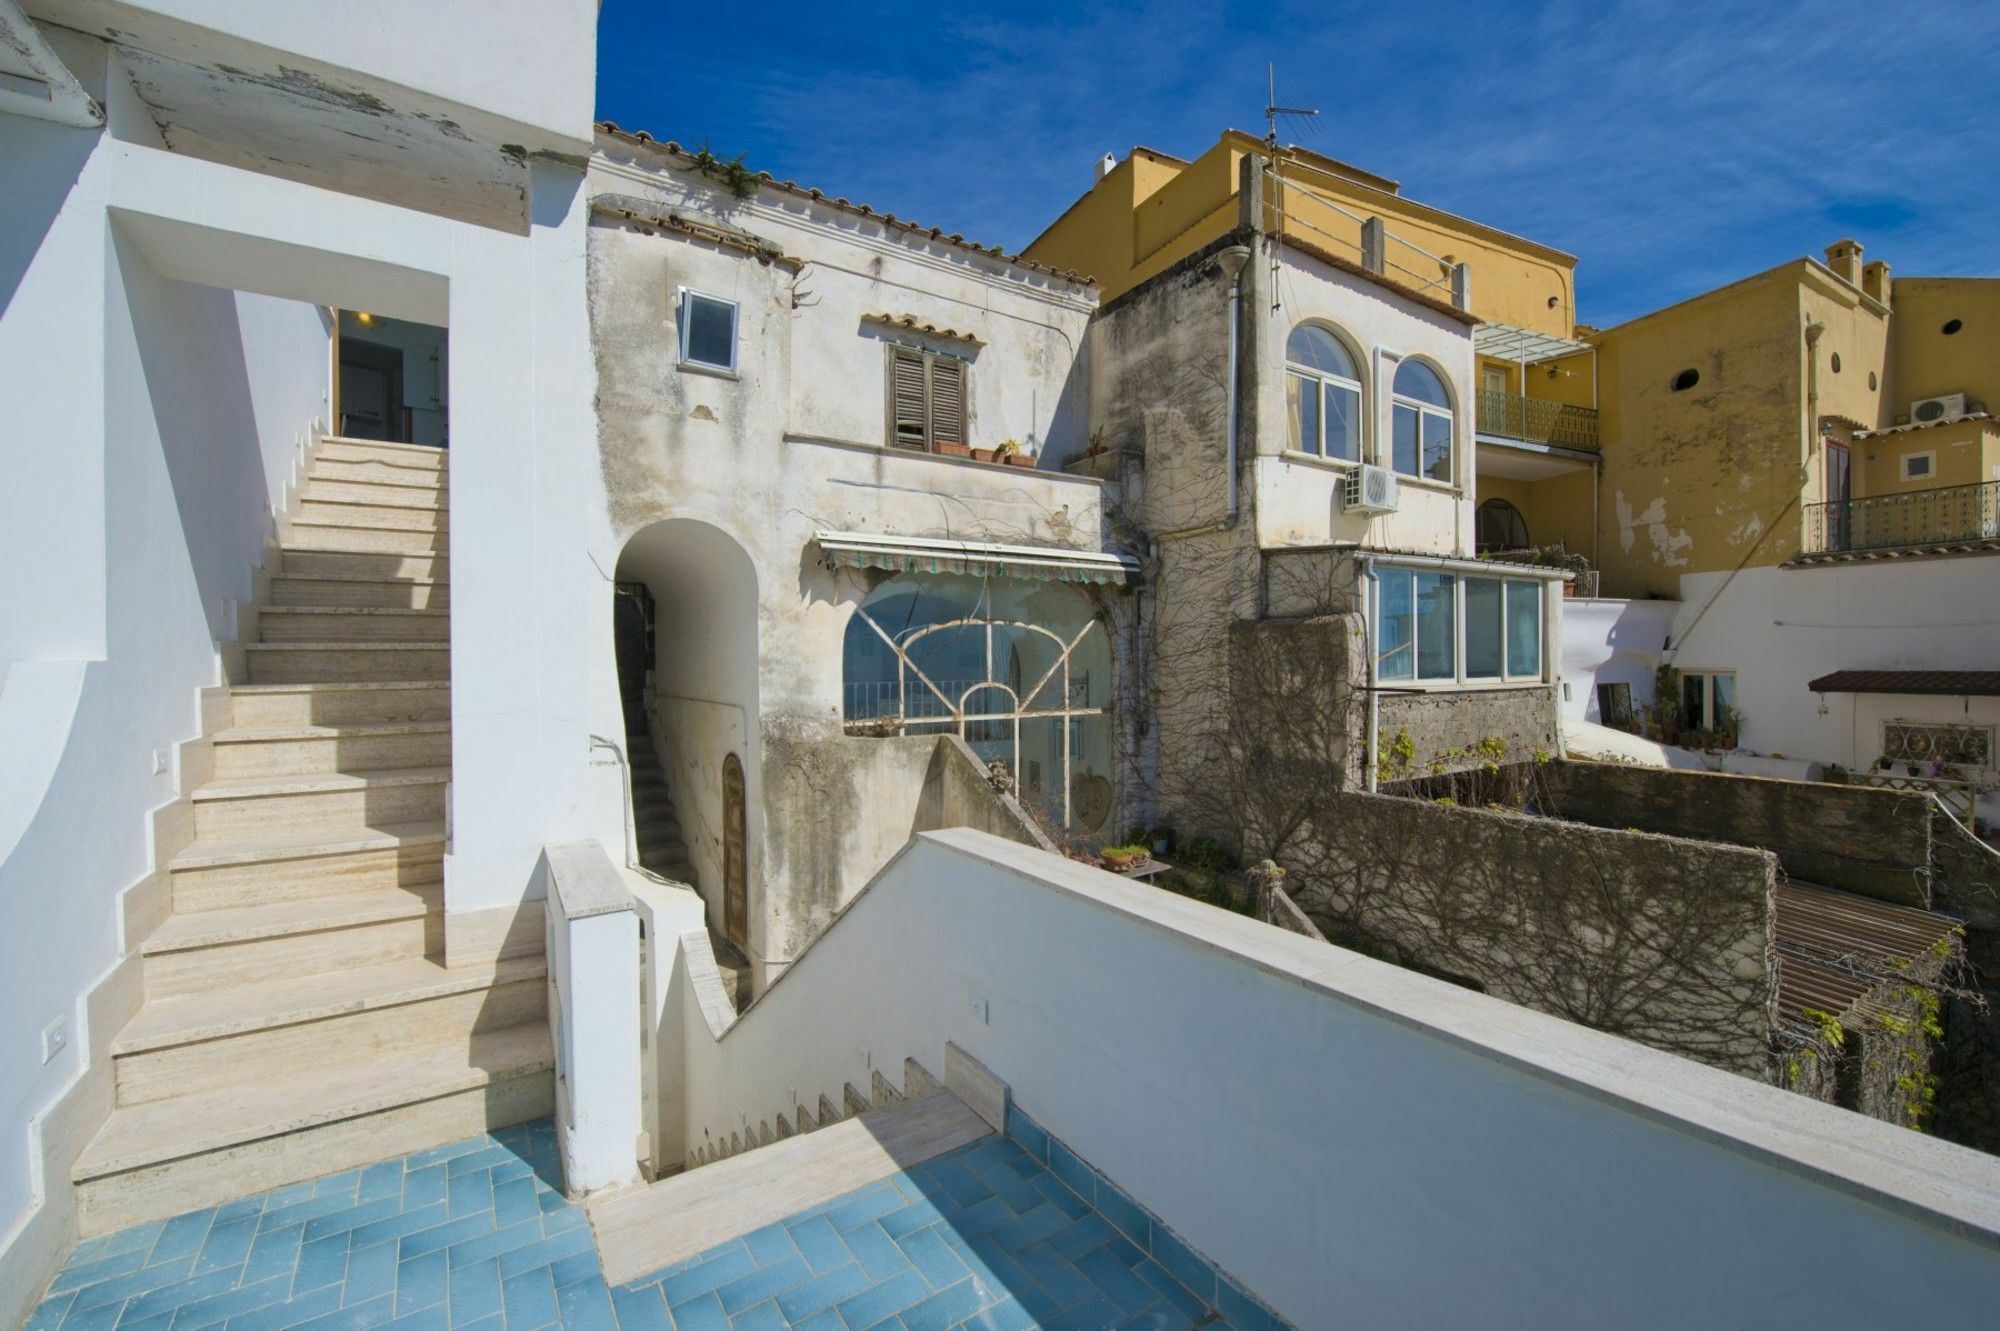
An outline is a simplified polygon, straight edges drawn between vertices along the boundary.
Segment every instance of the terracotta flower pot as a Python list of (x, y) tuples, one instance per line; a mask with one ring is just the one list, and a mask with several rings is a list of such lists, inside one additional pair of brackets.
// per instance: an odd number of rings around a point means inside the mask
[(935, 446), (937, 453), (948, 456), (969, 457), (973, 451), (969, 446), (961, 444), (940, 442)]
[(1019, 452), (1005, 455), (1003, 459), (1006, 465), (1033, 469), (1037, 461), (1035, 456)]
[(995, 462), (997, 450), (989, 448), (972, 448), (970, 454), (975, 461), (986, 463)]

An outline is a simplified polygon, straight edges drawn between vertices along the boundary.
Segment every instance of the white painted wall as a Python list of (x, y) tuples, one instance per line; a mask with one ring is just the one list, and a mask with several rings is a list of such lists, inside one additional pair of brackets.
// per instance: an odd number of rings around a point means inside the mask
[[(218, 645), (234, 633), (233, 599), (245, 596), (295, 449), (323, 410), (329, 357), (314, 301), (455, 326), (451, 392), (460, 437), (453, 464), (454, 836), (447, 864), (448, 941), (456, 956), (491, 952), (518, 918), (532, 946), (541, 936), (533, 870), (542, 845), (578, 835), (588, 758), (578, 626), (590, 585), (579, 473), (593, 464), (590, 370), (583, 290), (580, 172), (538, 165), (534, 233), (521, 238), (51, 125), (0, 118), (5, 213), (0, 231), (0, 390), (32, 447), (10, 451), (0, 538), (10, 566), (0, 624), (9, 663), (85, 662), (71, 722), (39, 788), (6, 794), (30, 813), (0, 872), (0, 1246), (0, 1275), (17, 1254), (67, 1237), (67, 1213), (37, 1206), (62, 1180), (40, 1178), (35, 1128), (79, 1075), (85, 993), (141, 940), (120, 935), (119, 896), (151, 868), (148, 812), (176, 797), (174, 772), (153, 772), (154, 755), (197, 733), (196, 689), (218, 681)], [(70, 1049), (43, 1065), (42, 1026), (67, 1015)]]
[[(716, 1040), (679, 964), (667, 1018), (681, 1020), (691, 1125), (739, 1129), (881, 1069), (892, 1077), (907, 1055), (940, 1072), (945, 1041), (959, 1044), (1002, 1078), (1024, 1110), (1298, 1325), (1405, 1327), (1732, 1327), (1778, 1315), (1786, 1324), (1855, 1329), (1913, 1317), (1942, 1326), (1982, 1322), (2000, 1274), (2000, 1161), (1415, 974), (963, 828), (919, 837), (759, 1004)], [(1841, 1278), (1775, 1279), (1774, 1272), (1831, 1270)]]
[[(1683, 576), (1681, 608), (1675, 622), (1671, 663), (1683, 671), (1736, 670), (1743, 745), (1754, 751), (1853, 767), (1867, 765), (1880, 753), (1881, 722), (1890, 718), (2000, 722), (2000, 700), (1896, 697), (1828, 694), (1823, 701), (1806, 687), (1810, 679), (1842, 669), (1991, 670), (2000, 659), (2000, 564), (1989, 556), (1956, 559), (1887, 561), (1796, 568), (1758, 567), (1731, 576), (1719, 573)], [(2000, 818), (2000, 806), (1990, 796), (1981, 809), (1985, 817)]]
[[(15, 351), (0, 360), (0, 397), (62, 421), (9, 460), (11, 576), (5, 581), (11, 662), (5, 690), (57, 678), (75, 683), (68, 709), (39, 718), (36, 759), (6, 788), (0, 824), (15, 829), (0, 845), (0, 1039), (0, 1234), (24, 1219), (40, 1189), (27, 1124), (81, 1071), (83, 996), (134, 939), (121, 939), (118, 895), (152, 868), (147, 811), (174, 798), (173, 746), (197, 732), (196, 690), (218, 681), (218, 644), (235, 638), (235, 604), (246, 598), (306, 443), (326, 412), (328, 357), (325, 323), (317, 308), (163, 278), (102, 211), (81, 202), (47, 233), (0, 320), (0, 335)], [(73, 604), (47, 608), (33, 584), (71, 537), (59, 525), (74, 520), (104, 544), (87, 577), (66, 581)], [(78, 290), (103, 294), (81, 341), (52, 340), (42, 330), (62, 324)], [(57, 472), (78, 489), (52, 493), (31, 454), (85, 453), (97, 462)], [(40, 1032), (57, 1019), (68, 1022), (69, 1048), (44, 1064)], [(96, 625), (101, 644), (72, 635), (81, 625)], [(94, 232), (95, 244), (73, 243), (66, 231)], [(22, 122), (0, 118), (0, 134), (18, 131)], [(13, 698), (0, 697), (0, 712), (17, 713)], [(109, 169), (93, 156), (87, 173)]]
[(1601, 722), (1595, 685), (1622, 682), (1631, 686), (1635, 716), (1653, 701), (1657, 672), (1668, 635), (1682, 603), (1676, 601), (1578, 597), (1563, 601), (1560, 625), (1561, 714), (1565, 720)]
[[(1258, 437), (1243, 446), (1254, 447), (1258, 542), (1263, 548), (1355, 541), (1380, 549), (1469, 556), (1473, 551), (1473, 514), (1476, 506), (1472, 403), (1473, 357), (1469, 326), (1396, 296), (1381, 285), (1288, 251), (1278, 271), (1278, 309), (1265, 299), (1254, 312), (1259, 360), (1255, 391)], [(1406, 358), (1424, 359), (1440, 372), (1455, 403), (1455, 484), (1449, 486), (1421, 478), (1401, 477), (1399, 511), (1373, 518), (1342, 513), (1340, 491), (1350, 466), (1289, 451), (1289, 409), (1286, 398), (1285, 343), (1295, 327), (1307, 321), (1324, 323), (1339, 331), (1362, 371), (1364, 428), (1363, 457), (1377, 465), (1391, 466), (1391, 387), (1397, 366)], [(1268, 272), (1260, 266), (1256, 279), (1268, 283)]]
[(571, 1197), (639, 1182), (636, 1145), (641, 1129), (641, 987), (639, 917), (618, 868), (597, 842), (585, 841), (549, 847), (538, 867), (547, 901), (549, 1018), (557, 1065), (556, 1127), (566, 1190)]
[[(27, 0), (29, 13), (74, 27), (100, 31), (105, 24), (160, 46), (168, 31), (225, 60), (234, 44), (261, 46), (471, 107), (557, 135), (587, 142), (594, 103), (598, 0), (466, 0), (413, 4), (400, 0), (346, 0), (336, 5), (273, 3), (268, 0)], [(532, 62), (533, 77), (523, 77), (523, 65)]]

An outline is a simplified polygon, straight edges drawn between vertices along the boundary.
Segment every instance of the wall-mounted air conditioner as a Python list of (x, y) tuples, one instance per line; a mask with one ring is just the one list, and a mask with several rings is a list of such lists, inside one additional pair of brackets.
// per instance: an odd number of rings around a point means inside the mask
[(1915, 400), (1911, 403), (1910, 418), (1913, 423), (1930, 423), (1960, 419), (1967, 414), (1967, 395), (1962, 392)]
[(1398, 477), (1390, 469), (1369, 465), (1362, 465), (1349, 472), (1344, 481), (1342, 508), (1344, 512), (1368, 514), (1394, 512), (1398, 509), (1399, 489)]

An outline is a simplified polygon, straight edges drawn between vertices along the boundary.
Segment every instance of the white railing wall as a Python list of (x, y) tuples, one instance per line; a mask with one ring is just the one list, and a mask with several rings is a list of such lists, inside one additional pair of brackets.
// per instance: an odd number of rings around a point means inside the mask
[(538, 868), (547, 892), (548, 1013), (557, 1067), (556, 1125), (566, 1190), (573, 1196), (637, 1182), (641, 1116), (641, 1037), (639, 914), (617, 868), (599, 842), (586, 841), (547, 847)]
[(953, 1041), (1007, 1082), (1022, 1108), (1298, 1326), (1671, 1327), (1741, 1325), (1769, 1318), (1818, 1327), (1981, 1324), (2000, 1285), (2000, 1161), (1408, 972), (988, 835), (961, 829), (919, 835), (776, 984), (736, 1021), (700, 1001), (704, 936), (683, 938), (664, 1009), (679, 1050), (686, 1122), (743, 1127), (912, 1056), (936, 1072)]

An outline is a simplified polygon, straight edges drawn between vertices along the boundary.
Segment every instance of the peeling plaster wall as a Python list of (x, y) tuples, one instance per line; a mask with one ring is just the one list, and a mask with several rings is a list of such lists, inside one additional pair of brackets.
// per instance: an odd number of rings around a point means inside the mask
[[(1611, 331), (1600, 342), (1603, 438), (1600, 565), (1607, 594), (1677, 596), (1683, 573), (1732, 568), (1743, 559), (1773, 564), (1797, 550), (1800, 514), (1796, 502), (1805, 481), (1803, 327), (1796, 277), (1785, 269)], [(1700, 373), (1696, 386), (1676, 393), (1670, 384), (1686, 368)]]
[[(663, 521), (692, 520), (719, 534), (754, 573), (754, 617), (755, 665), (716, 670), (712, 635), (662, 614), (660, 654), (705, 660), (743, 714), (752, 959), (760, 985), (768, 981), (884, 859), (882, 836), (901, 842), (909, 828), (870, 821), (881, 792), (914, 779), (876, 740), (845, 736), (842, 725), (842, 643), (853, 609), (884, 574), (826, 570), (809, 544), (816, 529), (1034, 544), (1097, 552), (1111, 547), (1104, 483), (1049, 469), (1050, 459), (1083, 448), (1089, 385), (1082, 345), (1091, 292), (771, 190), (740, 201), (665, 155), (614, 144), (593, 164), (593, 190), (754, 236), (804, 264), (766, 262), (743, 249), (601, 215), (591, 227), (589, 293), (598, 381), (600, 506), (590, 556), (603, 574), (619, 568), (628, 543)], [(886, 449), (886, 337), (925, 339), (866, 320), (870, 314), (904, 315), (979, 337), (968, 378), (970, 441), (985, 447), (1011, 436), (1044, 455), (1042, 468), (1008, 468)], [(682, 708), (667, 768), (714, 923), (720, 924), (720, 752), (707, 751), (735, 734)], [(681, 287), (739, 303), (737, 368), (732, 376), (681, 367), (676, 312)], [(593, 731), (621, 734), (607, 583), (601, 583), (586, 643)], [(700, 566), (666, 556), (645, 565), (649, 584), (703, 592)], [(591, 819), (602, 835), (620, 835), (623, 793), (607, 778), (593, 786)], [(1123, 673), (1128, 598), (1108, 588), (1084, 594), (1107, 616)]]

